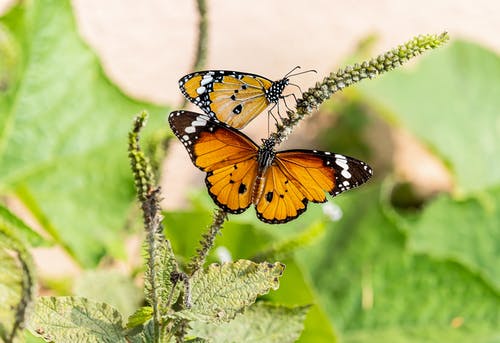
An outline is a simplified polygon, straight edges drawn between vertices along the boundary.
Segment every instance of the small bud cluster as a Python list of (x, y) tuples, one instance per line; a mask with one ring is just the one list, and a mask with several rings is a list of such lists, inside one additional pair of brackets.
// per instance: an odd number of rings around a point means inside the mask
[(319, 105), (332, 96), (336, 92), (367, 78), (371, 78), (400, 66), (404, 63), (430, 49), (433, 49), (440, 46), (449, 39), (449, 35), (445, 32), (439, 35), (422, 35), (414, 38), (408, 42), (371, 60), (349, 66), (332, 73), (303, 94), (302, 98), (297, 101), (296, 112), (288, 112), (288, 116), (278, 128), (277, 132), (272, 135), (277, 142), (284, 142), (292, 130), (292, 129), (305, 115), (309, 114), (319, 107)]
[(139, 133), (146, 122), (147, 114), (144, 112), (136, 116), (133, 129), (129, 134), (129, 156), (134, 177), (134, 181), (139, 199), (142, 203), (147, 197), (147, 195), (154, 187), (154, 176), (149, 161), (140, 148), (139, 143)]

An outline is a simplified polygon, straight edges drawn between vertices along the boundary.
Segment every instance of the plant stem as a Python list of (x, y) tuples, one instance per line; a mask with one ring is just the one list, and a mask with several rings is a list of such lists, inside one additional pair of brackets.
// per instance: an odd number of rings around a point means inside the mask
[[(208, 47), (208, 11), (207, 7), (206, 0), (196, 0), (199, 18), (198, 25), (198, 33), (195, 57), (191, 70), (196, 71), (204, 68), (206, 63)], [(184, 98), (181, 108), (185, 108), (188, 103), (188, 99)]]
[(214, 244), (215, 238), (222, 228), (224, 222), (227, 218), (227, 214), (223, 209), (218, 208), (214, 214), (213, 224), (208, 228), (208, 232), (202, 235), (202, 239), (200, 242), (201, 247), (197, 249), (197, 253), (190, 262), (188, 266), (189, 275), (193, 275), (196, 271), (203, 267), (204, 264), (209, 251)]

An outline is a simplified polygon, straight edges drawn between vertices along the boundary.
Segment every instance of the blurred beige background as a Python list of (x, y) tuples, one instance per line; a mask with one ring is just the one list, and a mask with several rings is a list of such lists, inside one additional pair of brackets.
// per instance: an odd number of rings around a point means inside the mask
[[(294, 80), (305, 89), (326, 74), (340, 67), (343, 60), (353, 51), (360, 40), (374, 34), (379, 37), (374, 50), (377, 54), (404, 42), (417, 34), (448, 32), (452, 38), (463, 38), (473, 40), (500, 52), (500, 2), (491, 0), (467, 1), (463, 0), (417, 1), (385, 0), (329, 1), (269, 0), (208, 0), (209, 16), (209, 41), (207, 69), (229, 69), (257, 73), (272, 79), (279, 79), (297, 64), (306, 69), (316, 69), (318, 74), (305, 74)], [(195, 47), (198, 18), (195, 1), (153, 0), (72, 0), (81, 34), (100, 58), (107, 74), (127, 94), (139, 99), (178, 107), (183, 99), (176, 84), (179, 78), (190, 71)], [(181, 145), (173, 145), (165, 169), (166, 178), (175, 177), (179, 182), (174, 185), (166, 183), (163, 188), (169, 193), (164, 205), (171, 208), (182, 206), (186, 186), (202, 183), (202, 174), (192, 167)], [(260, 116), (244, 130), (256, 140), (267, 134), (267, 116)], [(12, 0), (0, 0), (0, 11), (7, 9)]]
[[(317, 70), (319, 75), (305, 74), (294, 80), (304, 89), (323, 76), (341, 66), (341, 61), (352, 52), (361, 39), (373, 34), (379, 37), (374, 50), (377, 54), (404, 42), (418, 34), (448, 32), (452, 38), (463, 38), (473, 40), (495, 51), (500, 51), (500, 2), (484, 0), (468, 1), (462, 0), (418, 1), (382, 0), (335, 1), (263, 0), (242, 1), (238, 0), (208, 0), (209, 14), (209, 43), (207, 69), (228, 69), (253, 72), (274, 79), (280, 78), (296, 65)], [(99, 57), (107, 74), (126, 94), (142, 100), (178, 107), (182, 100), (177, 84), (179, 78), (190, 71), (193, 60), (198, 19), (195, 1), (153, 0), (72, 0), (80, 32)], [(173, 145), (164, 169), (167, 178), (178, 180), (175, 184), (165, 183), (166, 207), (172, 208), (182, 206), (188, 185), (202, 184), (203, 175), (194, 168), (181, 145)], [(267, 116), (262, 116), (244, 131), (256, 140), (266, 134)], [(0, 12), (5, 11), (12, 1), (0, 0)], [(399, 151), (399, 155), (414, 158), (415, 154)]]

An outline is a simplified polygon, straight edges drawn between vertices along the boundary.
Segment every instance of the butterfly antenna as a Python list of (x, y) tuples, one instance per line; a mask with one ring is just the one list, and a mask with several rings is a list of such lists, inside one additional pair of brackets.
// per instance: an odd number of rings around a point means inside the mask
[[(290, 74), (290, 73), (285, 76), (286, 77), (290, 78), (291, 77), (307, 73), (312, 72), (317, 73), (317, 71), (313, 69), (309, 69), (311, 70), (308, 70), (300, 72), (294, 74)], [(297, 69), (296, 67), (295, 69)]]
[(283, 78), (286, 78), (290, 76), (290, 74), (291, 74), (296, 70), (302, 68), (299, 66), (297, 66), (295, 67), (286, 74)]

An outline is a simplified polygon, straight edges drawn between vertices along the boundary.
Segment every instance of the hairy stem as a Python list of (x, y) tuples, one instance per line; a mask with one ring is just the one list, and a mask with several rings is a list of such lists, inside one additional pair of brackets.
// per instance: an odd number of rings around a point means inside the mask
[(197, 7), (199, 15), (198, 34), (197, 50), (196, 51), (195, 60), (193, 64), (193, 71), (203, 68), (206, 62), (207, 55), (208, 37), (208, 24), (207, 5), (205, 0), (197, 0)]
[(202, 235), (202, 239), (200, 242), (200, 248), (197, 249), (197, 253), (190, 262), (188, 266), (189, 274), (192, 275), (198, 270), (204, 266), (209, 250), (213, 247), (216, 236), (220, 231), (224, 223), (227, 218), (227, 214), (223, 209), (218, 208), (215, 212), (213, 222), (209, 228), (208, 227), (208, 232)]
[(146, 297), (153, 309), (153, 317), (154, 321), (153, 334), (156, 343), (160, 339), (158, 325), (160, 321), (159, 305), (161, 301), (156, 291), (160, 288), (157, 284), (156, 275), (158, 274), (155, 268), (156, 254), (164, 240), (161, 224), (162, 218), (160, 211), (160, 190), (154, 186), (154, 176), (149, 163), (142, 151), (139, 144), (140, 132), (146, 123), (147, 115), (144, 111), (143, 113), (136, 117), (132, 131), (129, 134), (129, 156), (134, 177), (138, 197), (141, 203), (146, 234), (147, 252), (147, 270), (145, 274), (147, 287), (146, 288)]
[[(193, 63), (191, 70), (196, 71), (204, 68), (206, 63), (208, 47), (208, 11), (207, 7), (206, 0), (196, 0), (199, 19), (198, 24), (198, 33), (195, 57)], [(181, 108), (185, 108), (188, 104), (188, 100), (184, 98)]]

